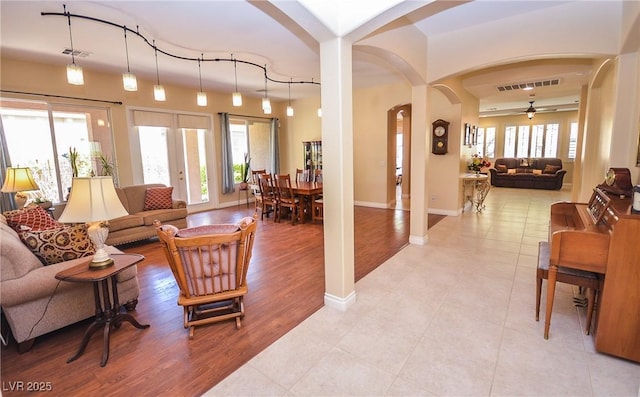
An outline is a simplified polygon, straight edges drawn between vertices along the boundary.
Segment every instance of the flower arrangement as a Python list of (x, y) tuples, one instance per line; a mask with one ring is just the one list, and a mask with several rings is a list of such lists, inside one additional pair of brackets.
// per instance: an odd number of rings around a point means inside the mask
[(481, 157), (477, 154), (474, 154), (471, 159), (467, 166), (468, 170), (478, 172), (483, 168), (492, 166), (490, 161), (489, 161), (485, 158)]

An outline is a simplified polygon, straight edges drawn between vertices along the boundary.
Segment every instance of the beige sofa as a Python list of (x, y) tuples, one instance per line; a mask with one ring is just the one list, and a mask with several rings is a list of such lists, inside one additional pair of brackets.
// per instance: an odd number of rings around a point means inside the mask
[[(21, 352), (29, 350), (37, 337), (93, 316), (95, 312), (94, 296), (92, 284), (59, 281), (54, 276), (59, 272), (89, 260), (89, 256), (44, 266), (36, 256), (20, 239), (17, 233), (8, 225), (4, 216), (0, 214), (0, 306)], [(134, 310), (139, 294), (137, 267), (133, 266), (117, 274), (119, 301), (129, 310)], [(114, 253), (122, 252), (113, 247), (107, 247), (108, 251)]]
[(115, 188), (122, 203), (129, 215), (111, 220), (109, 222), (109, 233), (105, 244), (112, 245), (118, 245), (146, 239), (154, 237), (157, 237), (155, 227), (153, 223), (155, 219), (164, 224), (170, 224), (175, 226), (180, 229), (187, 227), (187, 215), (186, 202), (183, 200), (172, 200), (172, 208), (166, 209), (144, 210), (146, 192), (147, 188), (162, 187), (166, 185), (158, 184), (145, 184), (141, 185), (136, 185), (120, 188)]

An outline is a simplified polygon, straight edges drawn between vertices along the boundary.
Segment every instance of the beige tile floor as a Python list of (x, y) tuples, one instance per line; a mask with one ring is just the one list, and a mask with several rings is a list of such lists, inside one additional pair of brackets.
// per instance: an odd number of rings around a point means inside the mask
[(409, 245), (356, 284), (357, 301), (346, 313), (324, 307), (208, 392), (206, 396), (331, 396), (340, 395), (383, 396), (640, 396), (640, 365), (595, 352), (593, 339), (582, 332), (585, 316), (584, 308), (573, 307), (572, 295), (577, 293), (570, 285), (558, 284), (549, 341), (543, 338), (543, 321), (535, 322), (535, 273), (538, 241), (546, 239), (550, 202), (569, 199), (568, 192), (494, 188), (489, 194), (484, 213), (467, 212), (457, 217), (448, 217), (429, 230), (426, 246)]

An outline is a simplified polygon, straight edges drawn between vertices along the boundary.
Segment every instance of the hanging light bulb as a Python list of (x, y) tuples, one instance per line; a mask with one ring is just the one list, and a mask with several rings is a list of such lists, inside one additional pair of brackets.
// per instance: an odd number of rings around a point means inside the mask
[[(201, 71), (201, 65), (200, 58), (198, 58), (199, 79), (200, 89), (200, 90), (197, 94), (197, 105), (200, 106), (207, 106), (207, 96), (205, 92), (204, 92), (202, 88)], [(203, 53), (202, 55), (201, 53), (202, 57), (203, 59)]]
[[(234, 60), (234, 65), (235, 85), (235, 91), (232, 95), (232, 102), (233, 106), (237, 107), (242, 106), (242, 97), (240, 92), (238, 92), (237, 79), (237, 63), (235, 59)], [(232, 57), (233, 59), (233, 54)]]
[(286, 111), (286, 113), (288, 117), (292, 117), (294, 114), (294, 110), (292, 106), (291, 105), (291, 97), (290, 93), (291, 83), (291, 78), (290, 81), (288, 84), (288, 105)]
[(123, 86), (126, 91), (137, 91), (137, 81), (136, 77), (130, 70), (129, 59), (127, 39), (127, 33), (126, 35), (127, 29), (125, 25), (124, 27), (125, 49), (126, 49), (127, 71), (126, 73), (123, 73)]
[(69, 84), (76, 85), (84, 85), (84, 80), (82, 67), (78, 66), (75, 62), (75, 58), (72, 35), (71, 30), (71, 21), (70, 14), (67, 14), (66, 9), (66, 5), (63, 5), (64, 11), (68, 18), (68, 23), (70, 39), (71, 51), (72, 63), (67, 66), (67, 80)]
[(264, 114), (271, 114), (271, 106), (270, 101), (268, 97), (267, 83), (266, 66), (265, 64), (265, 91), (264, 89), (265, 94), (264, 98), (262, 100), (262, 107)]
[(155, 52), (156, 74), (157, 72), (157, 83), (154, 87), (154, 99), (157, 101), (164, 101), (166, 100), (166, 96), (164, 88), (160, 83), (159, 78), (159, 72), (158, 63), (157, 48), (155, 45), (155, 41), (154, 39), (153, 44), (153, 45)]

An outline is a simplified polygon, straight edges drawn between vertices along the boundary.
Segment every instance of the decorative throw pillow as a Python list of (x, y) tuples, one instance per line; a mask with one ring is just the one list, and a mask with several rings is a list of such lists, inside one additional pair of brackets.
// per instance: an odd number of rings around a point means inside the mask
[(542, 170), (537, 169), (533, 169), (533, 174), (536, 175), (540, 175), (542, 174)]
[(561, 169), (561, 166), (555, 166), (547, 164), (542, 172), (544, 174), (554, 174), (559, 170)]
[(65, 225), (55, 220), (43, 209), (39, 206), (35, 206), (31, 206), (15, 211), (7, 213), (7, 222), (12, 228), (18, 232), (21, 232), (25, 230), (31, 230), (35, 231), (59, 228)]
[(35, 231), (26, 231), (21, 233), (21, 238), (26, 246), (37, 256), (44, 265), (48, 265), (92, 255), (95, 253), (94, 247), (88, 236), (85, 224), (74, 225), (54, 229)]
[(516, 174), (516, 169), (512, 168), (513, 169), (508, 169), (507, 172), (507, 174)]
[(502, 164), (496, 166), (497, 173), (507, 173), (507, 166)]
[(158, 187), (154, 188), (146, 188), (144, 210), (171, 209), (172, 207), (172, 195), (173, 187)]

